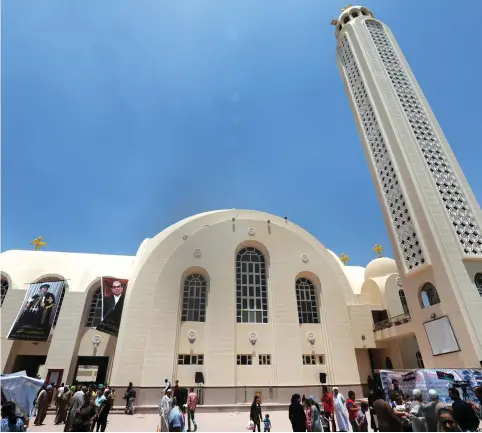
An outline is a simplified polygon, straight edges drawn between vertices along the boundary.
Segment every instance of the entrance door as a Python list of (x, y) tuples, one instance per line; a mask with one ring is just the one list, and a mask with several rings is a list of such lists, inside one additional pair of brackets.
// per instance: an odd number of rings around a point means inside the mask
[(40, 366), (45, 365), (47, 356), (31, 355), (18, 355), (15, 359), (14, 366), (12, 370), (13, 373), (24, 370), (27, 372), (27, 376), (35, 378), (37, 376)]
[(89, 383), (93, 382), (97, 384), (105, 384), (107, 376), (107, 370), (109, 361), (109, 357), (97, 356), (79, 356), (77, 362), (74, 378), (76, 383)]

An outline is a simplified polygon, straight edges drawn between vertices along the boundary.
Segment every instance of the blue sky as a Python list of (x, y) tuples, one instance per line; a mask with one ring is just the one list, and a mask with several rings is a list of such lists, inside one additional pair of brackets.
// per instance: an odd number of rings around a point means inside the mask
[[(350, 255), (350, 265), (364, 265), (376, 255), (370, 250), (377, 241), (385, 247), (384, 255), (391, 255), (386, 231), (356, 130), (335, 62), (335, 40), (330, 22), (346, 4), (338, 0), (102, 0), (42, 1), (8, 0), (2, 1), (2, 250), (31, 248), (29, 241), (41, 234), (48, 243), (47, 250), (134, 255), (141, 241), (180, 219), (209, 209), (250, 208), (285, 216), (315, 235), (327, 248)], [(481, 164), (482, 108), (482, 44), (479, 27), (470, 21), (482, 14), (482, 2), (462, 0), (445, 7), (435, 0), (375, 0), (365, 3), (379, 19), (390, 25), (441, 125), (479, 202), (482, 198)]]

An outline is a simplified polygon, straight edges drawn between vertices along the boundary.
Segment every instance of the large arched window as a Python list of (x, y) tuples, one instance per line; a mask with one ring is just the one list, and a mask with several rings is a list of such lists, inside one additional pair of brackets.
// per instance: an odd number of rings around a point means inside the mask
[(206, 295), (207, 283), (205, 278), (200, 274), (192, 274), (185, 277), (183, 288), (183, 298), (182, 321), (188, 321), (205, 322), (206, 312)]
[(474, 282), (478, 291), (479, 295), (482, 296), (482, 273), (476, 273), (474, 277)]
[(3, 305), (4, 300), (7, 294), (9, 287), (9, 283), (7, 279), (2, 274), (0, 282), (1, 286), (1, 301), (0, 306)]
[(89, 311), (85, 326), (91, 328), (95, 328), (101, 323), (102, 319), (102, 292), (100, 287), (95, 290), (92, 298)]
[(420, 351), (417, 351), (416, 353), (416, 357), (418, 368), (419, 368), (423, 369), (424, 367), (423, 359)]
[(420, 292), (419, 299), (420, 300), (421, 308), (426, 308), (433, 305), (440, 303), (440, 299), (439, 298), (438, 293), (435, 287), (432, 283), (427, 282), (423, 286)]
[(267, 289), (266, 272), (266, 265), (264, 256), (260, 251), (252, 247), (246, 247), (239, 251), (236, 258), (236, 287), (237, 309), (237, 323), (268, 323)]
[(309, 279), (305, 278), (299, 278), (296, 282), (296, 293), (298, 312), (299, 319), (299, 323), (319, 323), (318, 316), (316, 297), (316, 293), (315, 288), (313, 284)]
[(399, 291), (399, 297), (401, 302), (404, 315), (410, 315), (410, 314), (407, 302), (404, 291), (405, 290), (401, 289)]

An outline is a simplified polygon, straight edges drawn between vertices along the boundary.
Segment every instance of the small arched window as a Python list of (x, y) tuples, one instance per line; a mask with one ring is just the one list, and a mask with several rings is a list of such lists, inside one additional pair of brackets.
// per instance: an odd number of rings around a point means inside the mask
[(345, 25), (346, 24), (350, 21), (350, 17), (347, 15), (344, 19), (343, 21)]
[(319, 323), (315, 288), (313, 284), (309, 279), (305, 278), (299, 278), (296, 282), (296, 294), (298, 311), (299, 321), (300, 324), (305, 323)]
[(476, 273), (474, 278), (474, 282), (480, 296), (482, 296), (482, 273)]
[(419, 368), (423, 369), (424, 367), (423, 359), (420, 351), (417, 351), (416, 353), (416, 357), (418, 368)]
[(405, 290), (401, 289), (399, 291), (399, 296), (402, 306), (404, 316), (405, 315), (410, 315), (410, 314), (407, 302), (404, 291)]
[(0, 281), (1, 287), (1, 301), (0, 306), (3, 305), (4, 300), (7, 294), (9, 288), (9, 284), (8, 279), (2, 276)]
[(236, 261), (236, 290), (237, 312), (237, 323), (268, 323), (267, 286), (265, 257), (260, 251), (252, 247), (242, 248), (237, 254)]
[(393, 369), (393, 365), (392, 361), (390, 357), (386, 357), (385, 362), (385, 368), (390, 370)]
[(101, 323), (102, 319), (102, 294), (100, 286), (95, 291), (92, 298), (88, 315), (85, 326), (89, 328), (95, 328)]
[(186, 321), (205, 322), (206, 312), (206, 299), (207, 283), (205, 278), (200, 274), (192, 274), (185, 277), (183, 288), (183, 298), (182, 321)]
[(419, 298), (420, 304), (422, 309), (431, 306), (438, 304), (440, 301), (437, 290), (433, 284), (427, 281), (423, 286), (420, 292)]

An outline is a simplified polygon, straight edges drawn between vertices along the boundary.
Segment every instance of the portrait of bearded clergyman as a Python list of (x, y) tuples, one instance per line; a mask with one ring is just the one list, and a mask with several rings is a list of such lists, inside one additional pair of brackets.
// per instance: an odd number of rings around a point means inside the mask
[[(52, 314), (55, 310), (56, 300), (54, 294), (48, 291), (51, 285), (46, 283), (41, 285), (38, 293), (29, 298), (23, 307), (23, 310), (16, 327), (14, 333), (20, 333), (21, 330), (28, 330), (33, 331), (36, 336), (46, 340), (48, 338), (50, 331), (50, 325)], [(31, 331), (29, 335), (33, 335)]]
[(104, 288), (103, 307), (103, 320), (112, 312), (117, 309), (122, 308), (123, 302), (122, 298), (125, 291), (125, 284), (121, 281), (113, 279), (111, 284), (109, 284), (109, 280), (104, 279), (103, 284)]

